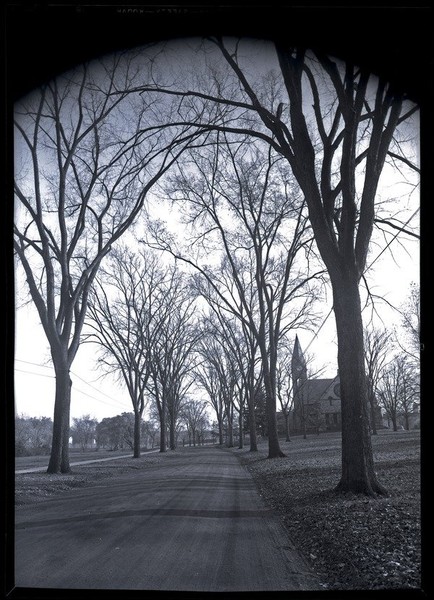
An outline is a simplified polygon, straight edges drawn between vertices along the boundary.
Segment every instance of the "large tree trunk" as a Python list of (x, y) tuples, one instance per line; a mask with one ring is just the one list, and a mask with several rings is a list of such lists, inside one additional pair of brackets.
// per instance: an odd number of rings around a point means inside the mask
[(264, 381), (266, 397), (266, 410), (268, 434), (269, 453), (267, 458), (277, 458), (286, 456), (282, 451), (280, 447), (277, 428), (276, 405), (276, 397), (271, 378), (268, 372), (264, 372)]
[(234, 446), (233, 435), (233, 427), (232, 416), (228, 414), (227, 417), (228, 440), (227, 445), (230, 449)]
[(166, 434), (167, 436), (166, 427), (166, 409), (164, 405), (164, 403), (160, 411), (159, 409), (160, 425), (160, 452), (166, 452)]
[(69, 450), (70, 410), (71, 396), (71, 389), (72, 383), (69, 372), (69, 367), (64, 365), (59, 366), (58, 364), (54, 363), (56, 381), (55, 394), (55, 402), (53, 424), (53, 437), (50, 458), (47, 473), (53, 474), (58, 473), (70, 473)]
[(333, 298), (338, 340), (338, 361), (341, 391), (342, 431), (342, 477), (336, 489), (342, 492), (364, 493), (368, 495), (385, 494), (386, 490), (378, 483), (374, 470), (371, 442), (369, 430), (368, 407), (368, 393), (364, 359), (363, 329), (358, 281), (354, 278), (348, 277), (342, 277), (338, 283), (333, 282)]
[(256, 420), (255, 416), (254, 403), (254, 386), (252, 382), (249, 390), (247, 402), (248, 402), (249, 427), (250, 441), (250, 452), (255, 452), (258, 450), (257, 443)]
[(274, 353), (271, 348), (269, 353), (264, 343), (260, 344), (261, 357), (263, 368), (263, 379), (265, 390), (267, 427), (268, 431), (268, 441), (269, 449), (268, 458), (275, 458), (287, 456), (282, 451), (280, 447), (277, 428), (276, 405), (276, 390), (275, 367), (275, 358), (269, 357)]
[(141, 454), (141, 415), (139, 411), (134, 411), (134, 439), (133, 454), (133, 458), (140, 458)]
[(290, 417), (288, 409), (284, 411), (285, 423), (286, 437), (286, 441), (289, 442), (291, 441), (290, 434), (290, 429), (289, 420), (290, 422), (289, 415)]
[(377, 435), (376, 419), (375, 402), (375, 398), (373, 393), (369, 392), (370, 415), (371, 419), (371, 430), (373, 435)]
[(223, 441), (224, 443), (223, 436), (223, 420), (220, 416), (218, 419), (218, 426), (219, 444), (221, 446), (223, 446)]
[(175, 423), (175, 415), (174, 417), (173, 411), (170, 412), (169, 421), (169, 446), (170, 450), (174, 450), (176, 449), (175, 428), (176, 430)]
[(256, 421), (254, 412), (254, 408), (252, 405), (252, 407), (249, 411), (249, 422), (250, 444), (250, 451), (253, 452), (257, 452), (258, 450), (257, 442)]
[(244, 445), (243, 432), (243, 412), (241, 407), (240, 406), (239, 421), (239, 449), (243, 449)]

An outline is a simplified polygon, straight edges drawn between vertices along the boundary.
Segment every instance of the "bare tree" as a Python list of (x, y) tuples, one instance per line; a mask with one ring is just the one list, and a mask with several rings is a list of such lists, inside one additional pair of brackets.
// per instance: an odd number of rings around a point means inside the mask
[(404, 354), (401, 361), (400, 359), (401, 381), (400, 387), (401, 391), (400, 404), (399, 408), (404, 424), (405, 429), (408, 430), (411, 428), (411, 415), (415, 412), (419, 413), (420, 395), (420, 374), (418, 370), (414, 368), (414, 363), (408, 355)]
[(412, 360), (417, 369), (420, 359), (421, 342), (420, 319), (420, 292), (419, 287), (416, 283), (412, 283), (411, 288), (406, 301), (401, 311), (402, 319), (401, 323), (405, 333), (405, 342), (400, 341), (399, 336), (396, 337), (402, 351), (406, 353)]
[(286, 337), (282, 339), (281, 346), (279, 353), (279, 358), (276, 373), (276, 386), (277, 396), (285, 422), (285, 426), (286, 442), (291, 441), (290, 434), (290, 417), (294, 410), (293, 380), (292, 377), (292, 354), (289, 347), (289, 341)]
[(202, 342), (197, 350), (200, 357), (204, 348), (206, 354), (203, 356), (203, 360), (199, 360), (198, 364), (195, 371), (195, 377), (196, 385), (204, 390), (208, 397), (208, 402), (215, 413), (217, 421), (219, 445), (223, 446), (223, 434), (224, 408), (223, 397), (221, 391), (220, 371), (214, 366), (213, 362), (207, 359), (209, 347), (204, 337)]
[(227, 443), (228, 447), (233, 447), (234, 443), (233, 434), (234, 425), (233, 421), (234, 417), (234, 409), (236, 382), (238, 377), (235, 358), (226, 345), (224, 338), (216, 334), (216, 330), (215, 326), (210, 330), (209, 325), (205, 333), (202, 338), (197, 350), (201, 358), (201, 367), (206, 369), (207, 379), (203, 379), (203, 369), (202, 376), (199, 380), (205, 384), (205, 389), (210, 390), (210, 383), (214, 383), (213, 396), (213, 404), (222, 409), (220, 414), (216, 414), (219, 426), (220, 439), (222, 442), (223, 432), (223, 426), (225, 425), (227, 429)]
[(393, 430), (397, 432), (398, 424), (398, 420), (397, 422), (400, 399), (400, 386), (401, 380), (400, 365), (393, 361), (387, 365), (382, 374), (379, 390), (379, 398), (388, 418), (392, 421)]
[(28, 417), (24, 415), (19, 415), (15, 420), (15, 456), (24, 456), (48, 454), (51, 445), (53, 424), (51, 419), (47, 417)]
[[(322, 270), (310, 271), (308, 259), (302, 266), (295, 261), (304, 251), (309, 257), (313, 239), (307, 223), (303, 202), (298, 198), (292, 181), (280, 158), (270, 151), (253, 147), (245, 141), (240, 144), (217, 135), (214, 146), (190, 152), (189, 159), (165, 188), (175, 205), (181, 205), (191, 237), (187, 251), (181, 251), (158, 222), (151, 225), (155, 243), (197, 270), (196, 282), (199, 293), (210, 302), (233, 315), (251, 331), (258, 345), (261, 358), (267, 402), (269, 457), (281, 456), (276, 419), (276, 369), (278, 340), (285, 330), (305, 324), (310, 320), (308, 309), (316, 298), (314, 284)], [(208, 262), (212, 251), (214, 257), (217, 266)]]
[(390, 350), (391, 335), (384, 330), (380, 331), (373, 329), (369, 330), (365, 328), (364, 337), (364, 345), (368, 391), (368, 399), (370, 411), (370, 425), (373, 435), (377, 434), (377, 430), (376, 426), (378, 405), (376, 395), (377, 388), (382, 375), (382, 372), (389, 358), (388, 354)]
[(108, 265), (100, 270), (100, 274), (96, 279), (96, 287), (90, 296), (87, 321), (89, 333), (84, 337), (86, 341), (96, 341), (101, 352), (98, 362), (106, 375), (117, 375), (128, 391), (132, 404), (135, 418), (134, 435), (134, 458), (140, 458), (141, 438), (141, 423), (144, 411), (149, 399), (147, 394), (148, 384), (151, 374), (151, 351), (170, 309), (164, 301), (161, 291), (161, 285), (165, 277), (165, 271), (160, 266), (159, 257), (154, 253), (144, 251), (138, 254), (123, 246), (112, 250)]
[(255, 415), (255, 399), (257, 387), (262, 379), (258, 372), (261, 369), (257, 367), (260, 362), (260, 357), (258, 357), (258, 342), (251, 330), (243, 321), (241, 325), (243, 336), (243, 342), (242, 346), (243, 352), (243, 356), (239, 356), (242, 365), (244, 359), (244, 368), (241, 366), (242, 386), (243, 392), (246, 397), (246, 404), (248, 415), (248, 422), (250, 442), (250, 451), (255, 452), (258, 450), (257, 445), (257, 435)]
[(74, 443), (80, 444), (81, 450), (83, 451), (88, 448), (91, 448), (96, 438), (96, 427), (99, 422), (88, 414), (77, 418), (73, 418), (73, 424), (71, 430), (72, 438)]
[[(260, 117), (273, 136), (270, 140), (287, 159), (305, 197), (317, 245), (331, 280), (338, 340), (338, 361), (341, 385), (342, 413), (342, 473), (338, 490), (368, 493), (385, 493), (385, 489), (378, 483), (374, 470), (367, 414), (367, 389), (364, 364), (363, 333), (359, 284), (365, 270), (375, 213), (375, 201), (380, 177), (395, 133), (400, 123), (414, 113), (417, 107), (406, 105), (403, 97), (387, 82), (380, 79), (376, 83), (367, 71), (349, 63), (341, 65), (319, 52), (315, 52), (312, 61), (305, 50), (277, 44), (276, 48), (283, 79), (289, 101), (288, 116), (290, 129), (284, 119), (272, 114), (262, 105), (233, 57), (219, 40), (219, 46), (227, 60), (237, 74)], [(307, 117), (305, 99), (307, 95), (313, 100), (313, 115)], [(324, 80), (333, 94), (329, 101), (324, 101)], [(315, 124), (318, 137), (312, 139), (311, 130)]]
[[(316, 244), (329, 274), (332, 288), (338, 340), (338, 360), (341, 382), (342, 414), (342, 474), (337, 489), (374, 495), (387, 493), (377, 480), (374, 470), (367, 409), (367, 384), (364, 361), (363, 330), (359, 284), (365, 273), (369, 248), (375, 220), (377, 194), (381, 175), (388, 160), (393, 172), (419, 173), (401, 127), (419, 109), (387, 80), (374, 77), (366, 68), (355, 65), (350, 61), (339, 62), (317, 50), (308, 53), (305, 48), (293, 47), (281, 40), (274, 45), (278, 59), (262, 78), (253, 70), (242, 40), (211, 38), (206, 48), (217, 47), (230, 70), (225, 79), (211, 78), (207, 90), (176, 88), (155, 84), (142, 91), (170, 94), (180, 98), (180, 111), (187, 123), (194, 105), (194, 114), (202, 114), (202, 128), (248, 135), (267, 143), (288, 162), (306, 201)], [(405, 232), (406, 222), (391, 225)], [(266, 76), (273, 86), (260, 87)], [(188, 106), (188, 113), (181, 105), (186, 98)]]
[(146, 104), (143, 97), (131, 91), (138, 82), (139, 73), (133, 60), (114, 54), (97, 66), (84, 65), (46, 85), (18, 103), (15, 108), (16, 147), (15, 176), (16, 217), (14, 231), (14, 247), (24, 271), (30, 293), (49, 344), (56, 378), (52, 446), (48, 469), (50, 473), (69, 472), (69, 437), (71, 388), (70, 369), (76, 355), (87, 310), (88, 296), (101, 263), (113, 245), (134, 222), (142, 207), (149, 191), (176, 159), (189, 139), (185, 127), (167, 132), (154, 127), (153, 106)]
[(186, 425), (190, 441), (195, 447), (199, 441), (198, 437), (203, 427), (203, 420), (206, 414), (206, 403), (202, 401), (189, 399), (191, 400), (186, 401), (182, 409), (182, 418)]
[(402, 416), (406, 429), (410, 429), (409, 416), (412, 411), (413, 405), (419, 396), (419, 385), (418, 374), (414, 372), (413, 367), (409, 358), (406, 354), (401, 353), (393, 358), (384, 369), (379, 382), (379, 398), (388, 418), (392, 423), (393, 430), (397, 432), (400, 418)]
[(134, 441), (133, 437), (134, 433), (134, 416), (130, 413), (124, 413), (111, 417), (103, 418), (96, 426), (95, 434), (98, 448), (107, 448), (112, 451), (122, 450), (126, 448), (133, 449), (134, 445)]
[(167, 424), (169, 431), (169, 446), (173, 451), (176, 446), (176, 426), (182, 405), (186, 398), (187, 394), (194, 382), (192, 372), (195, 368), (196, 362), (194, 351), (201, 335), (196, 325), (194, 317), (196, 309), (194, 296), (190, 293), (188, 278), (174, 266), (166, 270), (166, 276), (159, 289), (161, 304), (165, 316), (161, 321), (150, 349), (150, 357), (151, 375), (147, 385), (148, 390), (155, 400), (159, 414), (161, 435), (160, 452), (166, 452), (166, 437)]
[[(258, 345), (250, 330), (240, 320), (224, 311), (211, 301), (210, 305), (210, 314), (203, 317), (203, 326), (209, 338), (214, 339), (221, 348), (227, 365), (231, 365), (230, 370), (234, 377), (235, 392), (232, 396), (232, 403), (238, 415), (239, 441), (239, 448), (243, 447), (243, 435), (245, 411), (246, 407), (251, 407), (248, 411), (249, 419), (250, 451), (257, 451), (256, 432), (256, 425), (253, 406), (256, 380), (258, 368), (258, 360), (257, 353)], [(204, 364), (209, 365), (207, 361), (207, 350), (205, 346), (203, 354)], [(222, 380), (221, 386), (224, 387), (226, 381)]]

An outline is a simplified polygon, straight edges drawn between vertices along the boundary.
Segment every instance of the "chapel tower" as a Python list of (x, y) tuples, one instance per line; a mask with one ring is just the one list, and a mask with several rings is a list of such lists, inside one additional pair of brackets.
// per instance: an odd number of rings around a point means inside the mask
[(292, 356), (291, 365), (291, 369), (293, 386), (293, 390), (294, 398), (296, 397), (298, 391), (307, 380), (307, 367), (305, 359), (299, 342), (298, 335), (296, 335)]

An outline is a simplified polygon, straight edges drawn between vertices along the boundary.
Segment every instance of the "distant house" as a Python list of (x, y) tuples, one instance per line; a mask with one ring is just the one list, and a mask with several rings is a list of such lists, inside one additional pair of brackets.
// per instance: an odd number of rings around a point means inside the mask
[[(292, 431), (300, 433), (306, 433), (330, 431), (338, 431), (342, 429), (340, 385), (339, 374), (332, 378), (308, 379), (306, 362), (297, 336), (296, 336), (291, 363), (294, 397), (294, 402), (291, 427)], [(376, 427), (382, 427), (381, 411), (378, 407), (376, 411)]]

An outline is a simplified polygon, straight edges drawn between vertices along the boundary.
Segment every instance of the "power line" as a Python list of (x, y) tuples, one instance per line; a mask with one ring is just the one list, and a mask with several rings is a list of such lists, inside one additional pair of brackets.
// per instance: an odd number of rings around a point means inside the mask
[(125, 405), (121, 404), (118, 404), (114, 405), (103, 400), (96, 398), (93, 396), (74, 386), (73, 388), (73, 392), (78, 392), (88, 397), (104, 404), (108, 406), (110, 406), (114, 408), (125, 408)]
[[(104, 392), (100, 390), (94, 386), (90, 384), (82, 378), (72, 371), (70, 371), (72, 375), (73, 375), (79, 379), (84, 383), (96, 391), (100, 394), (107, 397), (108, 399), (114, 401), (112, 402), (117, 402), (116, 400)], [(29, 361), (27, 361), (19, 359), (15, 359), (16, 361), (47, 369), (51, 369), (51, 367), (50, 367)], [(39, 374), (35, 373), (33, 374), (37, 375)], [(46, 377), (50, 377), (47, 374)], [(23, 372), (27, 372), (25, 371), (20, 371)], [(16, 369), (14, 370), (18, 370), (20, 369)]]
[(28, 364), (42, 368), (49, 369), (53, 368), (45, 365), (40, 365), (40, 364), (29, 361), (27, 361), (20, 359), (15, 358), (15, 361), (20, 362), (27, 364)]
[(99, 389), (89, 383), (72, 371), (71, 370), (71, 374), (78, 378), (80, 380), (87, 385), (102, 395), (115, 402), (116, 402), (116, 400), (104, 392), (99, 390)]
[(14, 369), (14, 370), (19, 372), (36, 376), (38, 376), (54, 379), (56, 378), (52, 375), (45, 374), (41, 373), (36, 373), (29, 371), (24, 370), (17, 368)]
[[(124, 403), (120, 403), (115, 399), (102, 392), (71, 371), (71, 373), (79, 379), (84, 383), (102, 395), (106, 396), (110, 400), (115, 404), (111, 404), (101, 399), (89, 394), (78, 388), (74, 386), (73, 390), (78, 392), (96, 401), (115, 408), (131, 408)], [(44, 377), (48, 378), (55, 379), (55, 376), (42, 373), (37, 373), (17, 368), (15, 368), (15, 371), (36, 376)], [(44, 365), (40, 365), (36, 363), (19, 359), (15, 359), (20, 362), (43, 368), (51, 368)]]
[(306, 351), (307, 351), (313, 342), (318, 336), (321, 330), (330, 316), (333, 311), (333, 305), (330, 310), (324, 319), (320, 326), (316, 331), (314, 335), (305, 350)]

